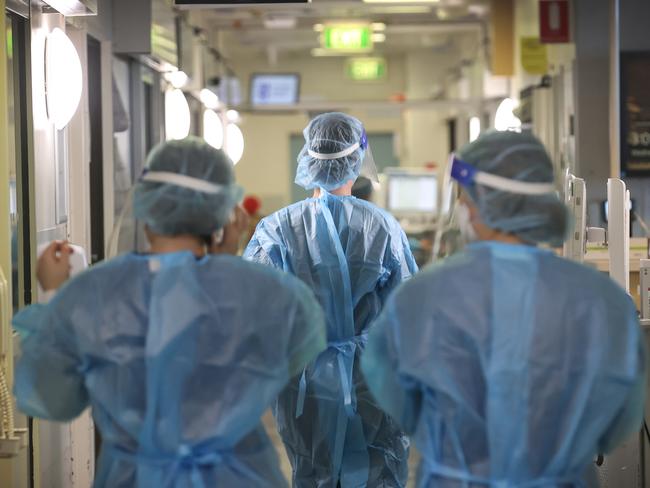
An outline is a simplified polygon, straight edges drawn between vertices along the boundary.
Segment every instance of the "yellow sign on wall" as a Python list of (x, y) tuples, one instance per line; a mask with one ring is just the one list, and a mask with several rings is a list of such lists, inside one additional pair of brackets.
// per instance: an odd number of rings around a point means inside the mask
[(548, 59), (547, 46), (541, 43), (539, 38), (535, 37), (521, 37), (520, 41), (521, 61), (522, 66), (525, 71), (530, 74), (546, 74), (548, 71)]

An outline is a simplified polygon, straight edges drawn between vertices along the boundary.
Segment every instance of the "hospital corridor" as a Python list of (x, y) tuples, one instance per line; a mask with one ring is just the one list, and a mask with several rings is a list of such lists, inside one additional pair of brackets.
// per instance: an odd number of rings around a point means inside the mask
[(650, 0), (0, 0), (0, 488), (650, 488)]

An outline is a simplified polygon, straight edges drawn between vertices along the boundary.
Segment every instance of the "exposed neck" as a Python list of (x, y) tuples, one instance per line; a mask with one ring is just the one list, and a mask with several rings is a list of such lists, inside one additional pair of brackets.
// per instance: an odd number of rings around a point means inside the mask
[[(337, 196), (351, 196), (352, 194), (351, 190), (351, 186), (346, 185), (346, 186), (329, 191), (330, 194)], [(317, 198), (321, 196), (321, 192), (320, 188), (316, 188), (315, 190), (314, 188), (313, 198)]]
[(477, 234), (478, 240), (483, 241), (493, 241), (500, 242), (508, 244), (521, 245), (526, 245), (528, 244), (515, 235), (502, 232), (483, 226), (475, 226), (475, 230)]
[(190, 235), (166, 236), (155, 234), (149, 232), (147, 233), (150, 246), (150, 252), (156, 254), (164, 254), (184, 251), (188, 251), (192, 253), (196, 256), (201, 257), (206, 254), (206, 245), (200, 237)]

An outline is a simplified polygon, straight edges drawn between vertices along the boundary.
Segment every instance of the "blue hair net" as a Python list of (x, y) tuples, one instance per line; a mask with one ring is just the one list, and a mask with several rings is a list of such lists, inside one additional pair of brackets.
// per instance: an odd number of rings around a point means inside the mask
[[(339, 188), (349, 181), (354, 180), (359, 176), (367, 149), (367, 142), (364, 127), (359, 120), (346, 114), (333, 112), (319, 115), (312, 120), (303, 132), (305, 140), (305, 144), (298, 157), (298, 165), (295, 183), (308, 190), (319, 187), (329, 191)], [(355, 145), (359, 146), (350, 153), (335, 159), (325, 159), (323, 156), (346, 152)]]
[(232, 162), (222, 150), (215, 149), (200, 139), (192, 137), (187, 139), (166, 142), (153, 149), (148, 157), (146, 171), (153, 173), (171, 173), (187, 177), (214, 185), (219, 191), (212, 193), (179, 185), (172, 182), (147, 181), (143, 178), (137, 183), (134, 196), (134, 215), (155, 232), (164, 235), (190, 234), (195, 235), (209, 235), (223, 227), (227, 222), (232, 211), (244, 192), (235, 182)]
[[(540, 195), (526, 195), (499, 190), (478, 184), (464, 188), (478, 208), (483, 223), (493, 229), (513, 234), (527, 242), (534, 243), (548, 243), (555, 246), (561, 245), (567, 234), (569, 219), (568, 209), (554, 192)], [(531, 135), (514, 132), (494, 132), (486, 133), (473, 142), (464, 147), (458, 154), (460, 159), (471, 164), (479, 171), (518, 181), (533, 183), (552, 183), (554, 179), (552, 162), (540, 141)]]

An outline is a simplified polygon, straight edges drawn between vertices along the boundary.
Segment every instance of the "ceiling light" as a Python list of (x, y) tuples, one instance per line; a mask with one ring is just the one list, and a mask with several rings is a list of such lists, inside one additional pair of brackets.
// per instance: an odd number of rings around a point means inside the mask
[(488, 8), (486, 5), (476, 4), (471, 4), (467, 6), (468, 13), (469, 13), (476, 16), (482, 17), (488, 14)]
[(386, 30), (386, 25), (385, 23), (377, 22), (376, 23), (372, 23), (371, 26), (372, 30), (376, 32), (382, 32)]
[(164, 74), (165, 78), (173, 87), (178, 89), (184, 87), (188, 83), (189, 79), (188, 75), (182, 71), (178, 70), (174, 71)]
[(469, 142), (472, 142), (478, 138), (480, 134), (481, 130), (481, 121), (479, 117), (474, 116), (470, 118), (469, 125)]
[(244, 138), (241, 130), (235, 123), (229, 123), (226, 128), (226, 152), (235, 165), (242, 159), (244, 149)]
[(86, 16), (97, 15), (97, 0), (45, 0), (45, 3), (60, 13), (65, 16)]
[(296, 17), (286, 16), (271, 16), (264, 19), (263, 23), (266, 29), (292, 29), (296, 27), (297, 21)]
[(521, 130), (521, 120), (514, 115), (514, 110), (517, 106), (517, 102), (510, 98), (505, 98), (498, 107), (495, 114), (494, 123), (495, 129), (498, 131), (506, 131), (510, 130), (519, 131)]
[(240, 115), (238, 111), (231, 109), (226, 112), (226, 116), (229, 122), (235, 123), (240, 120)]
[(167, 140), (175, 140), (184, 139), (189, 135), (191, 126), (191, 115), (189, 105), (185, 96), (180, 89), (177, 88), (168, 90), (165, 94), (165, 128)]
[(209, 109), (204, 111), (203, 118), (203, 137), (206, 142), (216, 149), (222, 149), (224, 141), (224, 126), (220, 115), (214, 111)]
[(373, 43), (381, 43), (386, 41), (386, 35), (382, 33), (373, 33), (371, 37)]
[(439, 20), (446, 20), (448, 19), (450, 15), (448, 11), (448, 10), (440, 8), (436, 10), (436, 14)]
[(395, 4), (406, 3), (404, 4), (425, 3), (437, 3), (441, 0), (363, 0), (364, 3), (378, 3)]
[(426, 14), (431, 12), (431, 7), (423, 5), (405, 5), (401, 6), (397, 5), (391, 6), (381, 6), (371, 7), (369, 11), (370, 14), (377, 14), (382, 15), (386, 14), (390, 15), (395, 14)]
[(350, 53), (342, 51), (334, 51), (322, 48), (314, 48), (310, 50), (313, 57), (329, 57), (344, 56), (348, 56)]
[(45, 87), (47, 116), (58, 131), (66, 127), (76, 112), (80, 102), (83, 88), (83, 76), (81, 62), (77, 52), (72, 42), (60, 28), (56, 28), (47, 35), (45, 45)]
[(200, 93), (200, 99), (204, 106), (209, 109), (213, 109), (213, 110), (218, 108), (220, 104), (219, 98), (216, 93), (211, 90), (207, 88), (203, 88)]

